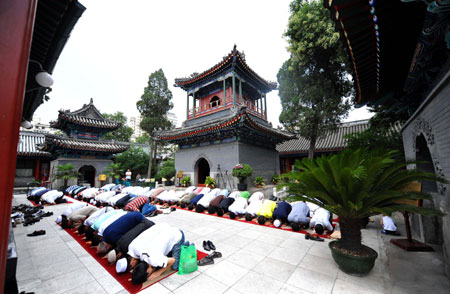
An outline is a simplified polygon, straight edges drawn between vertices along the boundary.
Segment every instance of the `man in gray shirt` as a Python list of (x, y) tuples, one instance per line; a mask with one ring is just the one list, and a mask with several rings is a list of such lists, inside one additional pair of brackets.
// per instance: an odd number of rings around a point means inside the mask
[(310, 220), (309, 217), (310, 210), (306, 203), (302, 201), (300, 201), (292, 204), (292, 209), (288, 216), (288, 222), (291, 226), (294, 231), (298, 231), (303, 227), (307, 228)]

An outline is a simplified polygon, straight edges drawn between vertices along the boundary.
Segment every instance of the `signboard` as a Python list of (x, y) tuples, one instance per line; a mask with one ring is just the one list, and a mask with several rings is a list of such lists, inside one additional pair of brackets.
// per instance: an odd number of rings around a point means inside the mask
[(91, 133), (86, 132), (82, 133), (78, 133), (77, 136), (78, 139), (84, 139), (95, 140), (99, 139), (99, 137), (97, 133)]
[(101, 174), (98, 176), (99, 180), (100, 181), (106, 181), (106, 175), (105, 174)]
[[(407, 192), (421, 192), (421, 183), (419, 182), (413, 182), (409, 184), (409, 185), (402, 189), (402, 191)], [(422, 200), (401, 199), (400, 199), (393, 202), (400, 204), (405, 204), (420, 207), (422, 203)]]

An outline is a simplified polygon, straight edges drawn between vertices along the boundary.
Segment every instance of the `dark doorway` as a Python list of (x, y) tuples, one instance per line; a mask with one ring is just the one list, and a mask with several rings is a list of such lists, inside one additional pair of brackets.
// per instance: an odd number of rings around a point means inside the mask
[[(424, 163), (417, 163), (417, 168), (425, 172), (434, 173), (435, 171), (431, 155), (428, 148), (426, 140), (423, 135), (422, 135), (417, 138), (416, 143), (416, 160)], [(438, 192), (437, 186), (436, 182), (428, 182), (424, 181), (422, 184), (422, 192)]]
[(95, 181), (96, 171), (94, 167), (90, 165), (84, 165), (86, 166), (82, 166), (79, 170), (80, 176), (80, 182), (83, 183), (88, 183), (92, 186), (90, 187), (95, 187)]
[(206, 159), (202, 158), (200, 158), (197, 162), (197, 184), (204, 184), (206, 179), (206, 177), (210, 175), (210, 168), (208, 163)]

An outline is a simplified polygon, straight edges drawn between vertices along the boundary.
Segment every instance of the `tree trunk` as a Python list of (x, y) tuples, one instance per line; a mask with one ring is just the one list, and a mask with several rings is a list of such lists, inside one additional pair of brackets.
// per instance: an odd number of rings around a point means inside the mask
[(149, 159), (149, 165), (147, 174), (147, 178), (149, 178), (150, 180), (151, 176), (152, 164), (153, 162), (152, 153), (154, 146), (153, 148), (154, 143), (153, 145), (153, 140), (150, 140), (150, 149), (149, 156), (150, 154)]
[(360, 252), (362, 248), (361, 243), (362, 239), (361, 238), (360, 223), (360, 219), (356, 218), (343, 218), (341, 217), (339, 222), (341, 233), (341, 242), (342, 248), (355, 252)]
[(153, 165), (154, 163), (156, 167), (157, 164), (156, 158), (157, 152), (157, 144), (156, 140), (154, 140), (153, 145), (154, 146), (153, 151)]
[(315, 148), (316, 144), (316, 137), (315, 137), (311, 139), (308, 153), (308, 157), (309, 159), (313, 159), (314, 155)]

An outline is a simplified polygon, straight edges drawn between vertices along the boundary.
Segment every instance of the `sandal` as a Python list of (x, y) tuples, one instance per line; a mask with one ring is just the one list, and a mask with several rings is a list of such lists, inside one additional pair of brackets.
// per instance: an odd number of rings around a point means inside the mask
[(198, 265), (201, 266), (209, 265), (214, 264), (214, 259), (207, 256), (203, 258), (198, 261)]
[(46, 231), (44, 230), (37, 230), (32, 233), (26, 235), (30, 237), (34, 236), (45, 235), (46, 233)]

